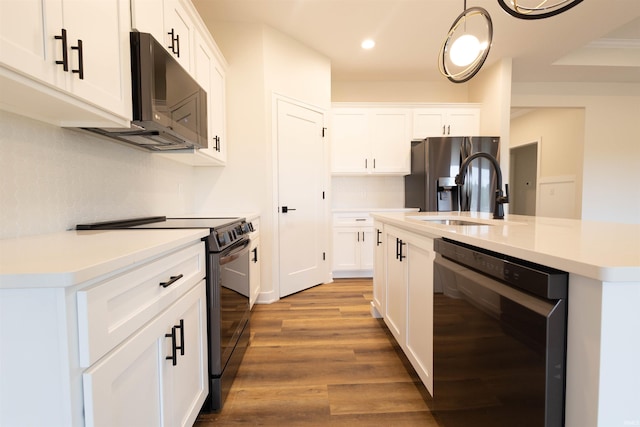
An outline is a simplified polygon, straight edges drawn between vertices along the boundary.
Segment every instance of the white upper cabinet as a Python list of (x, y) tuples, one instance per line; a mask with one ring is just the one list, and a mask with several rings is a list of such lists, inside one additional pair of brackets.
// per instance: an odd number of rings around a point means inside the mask
[(334, 108), (332, 112), (331, 131), (332, 163), (332, 173), (338, 175), (361, 175), (365, 174), (404, 175), (410, 173), (411, 110), (403, 108)]
[(193, 58), (192, 55), (192, 48), (195, 38), (194, 20), (189, 14), (181, 0), (164, 0), (164, 24), (165, 36), (164, 41), (168, 51), (173, 54), (180, 64), (188, 71), (192, 71)]
[(195, 39), (195, 21), (188, 9), (189, 5), (180, 0), (131, 0), (132, 19), (131, 24), (132, 28), (138, 31), (152, 34), (155, 39), (166, 48), (186, 70), (191, 72), (193, 65), (192, 47)]
[(225, 164), (227, 155), (226, 150), (226, 120), (225, 115), (226, 111), (225, 100), (225, 69), (222, 61), (216, 53), (216, 49), (212, 46), (205, 36), (201, 34), (196, 34), (195, 57), (195, 76), (197, 81), (207, 92), (207, 104), (209, 120), (208, 127), (208, 148), (200, 151), (201, 153), (210, 157), (221, 164)]
[(130, 28), (129, 0), (81, 1), (77, 0), (9, 0), (0, 2), (0, 90), (3, 95), (2, 108), (20, 114), (61, 126), (125, 126), (131, 119), (131, 104), (129, 34)]
[(427, 108), (417, 108), (413, 110), (413, 126), (412, 139), (422, 139), (426, 137), (445, 136), (468, 136), (479, 135), (480, 127), (480, 109), (476, 107), (431, 107)]
[(207, 135), (207, 148), (184, 150), (177, 152), (165, 152), (156, 154), (179, 162), (197, 166), (225, 166), (227, 158), (226, 121), (226, 61), (192, 4), (184, 0), (132, 0), (132, 27), (136, 30), (150, 33), (163, 44), (169, 53), (173, 55), (207, 93), (208, 130)]

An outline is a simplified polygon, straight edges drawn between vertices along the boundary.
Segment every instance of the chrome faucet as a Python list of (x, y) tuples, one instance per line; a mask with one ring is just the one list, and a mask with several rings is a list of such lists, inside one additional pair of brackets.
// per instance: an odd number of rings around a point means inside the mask
[(464, 184), (468, 166), (470, 162), (477, 158), (482, 157), (490, 160), (496, 172), (497, 178), (497, 182), (495, 194), (496, 194), (493, 215), (494, 219), (504, 219), (504, 211), (503, 204), (508, 203), (509, 201), (508, 184), (505, 184), (505, 195), (503, 195), (502, 188), (502, 175), (500, 167), (496, 159), (488, 153), (482, 152), (478, 152), (471, 155), (464, 160), (460, 167), (459, 173), (455, 178), (455, 182), (458, 186)]

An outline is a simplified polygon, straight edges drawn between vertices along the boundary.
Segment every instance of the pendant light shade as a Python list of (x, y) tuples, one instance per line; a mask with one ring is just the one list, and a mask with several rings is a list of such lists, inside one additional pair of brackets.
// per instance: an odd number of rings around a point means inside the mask
[(513, 16), (522, 19), (540, 19), (553, 16), (563, 12), (573, 7), (582, 2), (582, 0), (498, 0), (499, 5), (508, 13)]
[(462, 83), (468, 81), (480, 70), (488, 55), (492, 43), (493, 31), (493, 25), (490, 15), (484, 8), (474, 7), (467, 9), (465, 3), (465, 9), (457, 18), (452, 25), (443, 43), (438, 60), (440, 72), (451, 81), (455, 83)]

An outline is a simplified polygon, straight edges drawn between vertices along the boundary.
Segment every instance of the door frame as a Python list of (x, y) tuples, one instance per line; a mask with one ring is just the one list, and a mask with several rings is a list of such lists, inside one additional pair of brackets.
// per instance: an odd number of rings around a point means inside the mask
[[(272, 164), (272, 180), (273, 196), (272, 203), (273, 225), (272, 252), (273, 266), (272, 270), (273, 290), (275, 301), (280, 299), (280, 258), (279, 197), (279, 181), (278, 166), (279, 162), (278, 127), (278, 102), (283, 101), (302, 108), (306, 108), (317, 112), (322, 115), (325, 129), (326, 129), (328, 113), (326, 109), (274, 92), (272, 93), (271, 114)], [(332, 258), (331, 239), (331, 200), (330, 147), (329, 134), (325, 133), (325, 143), (323, 147), (324, 153), (323, 178), (325, 189), (325, 216), (326, 220), (325, 229), (325, 245), (327, 249), (325, 260), (324, 284), (331, 282), (331, 262)]]

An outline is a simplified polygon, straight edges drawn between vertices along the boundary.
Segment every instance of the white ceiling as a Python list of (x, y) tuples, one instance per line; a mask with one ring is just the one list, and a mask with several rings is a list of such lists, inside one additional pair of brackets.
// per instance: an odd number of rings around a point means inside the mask
[[(444, 78), (438, 73), (437, 60), (441, 44), (451, 25), (463, 9), (464, 0), (191, 0), (215, 35), (215, 21), (264, 23), (286, 34), (330, 58), (332, 66), (332, 79), (340, 81), (367, 80), (387, 80), (436, 81)], [(500, 8), (496, 0), (467, 0), (467, 7), (481, 6), (491, 14), (494, 30), (493, 43), (485, 67), (505, 57), (513, 57), (513, 81), (518, 81), (640, 82), (640, 0), (586, 0), (564, 13), (541, 20), (520, 20), (509, 15)], [(374, 38), (377, 46), (371, 51), (361, 50), (360, 43), (365, 38)]]

